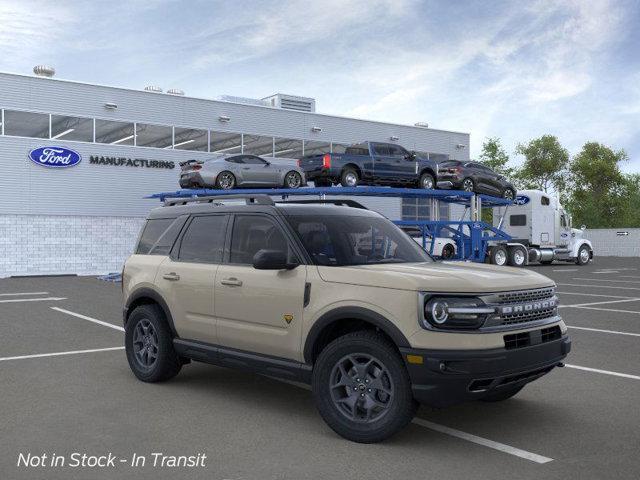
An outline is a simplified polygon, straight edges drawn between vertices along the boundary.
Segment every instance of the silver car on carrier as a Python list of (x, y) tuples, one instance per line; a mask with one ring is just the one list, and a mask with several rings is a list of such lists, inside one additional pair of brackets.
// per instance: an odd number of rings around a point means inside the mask
[(182, 169), (179, 182), (181, 188), (205, 188), (232, 189), (238, 187), (262, 187), (289, 188), (294, 189), (306, 185), (306, 178), (303, 170), (294, 163), (275, 163), (255, 155), (245, 154), (234, 154), (232, 155), (220, 155), (208, 160), (191, 160), (180, 163)]

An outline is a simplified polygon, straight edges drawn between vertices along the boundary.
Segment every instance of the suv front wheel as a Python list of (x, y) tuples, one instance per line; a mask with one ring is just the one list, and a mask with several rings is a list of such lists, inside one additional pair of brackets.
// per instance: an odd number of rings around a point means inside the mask
[(164, 313), (158, 305), (142, 305), (132, 310), (125, 327), (125, 348), (128, 362), (131, 369), (137, 378), (145, 382), (158, 382), (168, 380), (178, 374), (182, 366), (180, 359), (174, 350), (171, 332), (166, 322)]
[(330, 343), (320, 354), (313, 370), (312, 390), (316, 405), (325, 422), (337, 433), (347, 439), (361, 443), (372, 443), (384, 440), (405, 427), (414, 417), (418, 403), (413, 399), (410, 380), (406, 369), (399, 354), (393, 345), (379, 334), (369, 331), (359, 331), (342, 336)]

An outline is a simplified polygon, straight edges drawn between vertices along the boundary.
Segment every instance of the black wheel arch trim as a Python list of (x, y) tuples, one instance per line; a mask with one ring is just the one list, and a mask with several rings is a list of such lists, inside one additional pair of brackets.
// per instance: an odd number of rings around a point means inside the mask
[(123, 324), (125, 327), (130, 313), (130, 307), (138, 300), (145, 298), (147, 298), (158, 304), (163, 311), (171, 331), (174, 338), (179, 338), (174, 323), (170, 310), (166, 302), (158, 292), (148, 287), (143, 287), (134, 291), (128, 298), (123, 310)]
[(342, 320), (360, 320), (369, 323), (378, 328), (388, 335), (399, 348), (410, 348), (410, 344), (404, 335), (392, 322), (382, 315), (374, 311), (361, 307), (338, 307), (322, 315), (314, 324), (307, 336), (303, 351), (305, 363), (313, 364), (313, 356), (314, 346), (324, 330), (331, 325)]

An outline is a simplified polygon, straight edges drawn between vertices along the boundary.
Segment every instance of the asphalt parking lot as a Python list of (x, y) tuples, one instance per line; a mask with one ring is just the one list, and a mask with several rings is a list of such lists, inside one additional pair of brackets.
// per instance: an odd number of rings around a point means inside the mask
[[(640, 258), (599, 258), (587, 267), (562, 264), (533, 268), (557, 281), (563, 316), (570, 329), (574, 347), (564, 367), (527, 386), (516, 398), (499, 404), (471, 403), (443, 410), (421, 408), (415, 421), (407, 429), (383, 444), (361, 445), (343, 440), (327, 427), (316, 412), (308, 389), (264, 377), (201, 364), (187, 365), (178, 377), (164, 384), (145, 384), (136, 380), (129, 370), (122, 347), (120, 284), (101, 281), (91, 277), (21, 278), (0, 280), (0, 406), (0, 479), (42, 478), (51, 479), (81, 478), (306, 479), (420, 478), (457, 479), (536, 478), (637, 479), (640, 471), (640, 280)], [(121, 464), (106, 468), (17, 467), (19, 453), (69, 455), (74, 452), (130, 458), (135, 454), (149, 458), (144, 468)], [(206, 455), (206, 466), (188, 468), (152, 467), (149, 461), (153, 452), (169, 455)]]

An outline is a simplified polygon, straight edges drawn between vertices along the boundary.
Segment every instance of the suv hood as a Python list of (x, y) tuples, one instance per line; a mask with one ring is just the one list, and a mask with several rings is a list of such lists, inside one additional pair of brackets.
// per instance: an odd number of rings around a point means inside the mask
[(366, 265), (347, 267), (333, 267), (319, 266), (318, 270), (322, 279), (328, 282), (415, 291), (470, 293), (483, 293), (530, 289), (553, 286), (554, 282), (548, 278), (535, 272), (522, 268), (502, 267), (468, 262), (420, 263)]

